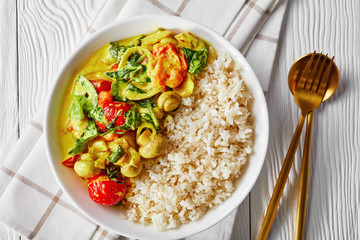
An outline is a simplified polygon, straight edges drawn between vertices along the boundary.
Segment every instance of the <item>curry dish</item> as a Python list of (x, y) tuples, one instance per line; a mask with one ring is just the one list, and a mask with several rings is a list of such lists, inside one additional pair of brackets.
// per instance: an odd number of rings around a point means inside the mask
[(193, 93), (195, 79), (207, 66), (209, 54), (209, 47), (206, 42), (188, 32), (183, 32), (178, 34), (159, 28), (156, 32), (109, 43), (97, 51), (83, 64), (68, 90), (63, 103), (63, 108), (69, 111), (60, 118), (61, 134), (61, 140), (64, 158), (63, 165), (74, 169), (75, 173), (86, 182), (91, 199), (97, 203), (108, 206), (121, 205), (126, 201), (126, 196), (133, 183), (132, 179), (142, 174), (144, 162), (148, 162), (161, 155), (166, 154), (167, 134), (164, 124), (173, 120), (171, 114), (179, 108), (183, 98), (187, 98)]

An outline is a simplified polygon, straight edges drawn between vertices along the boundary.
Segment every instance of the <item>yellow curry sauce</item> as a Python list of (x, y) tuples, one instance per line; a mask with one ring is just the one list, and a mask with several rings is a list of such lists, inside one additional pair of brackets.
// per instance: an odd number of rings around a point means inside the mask
[(153, 159), (163, 154), (166, 146), (166, 134), (163, 130), (167, 118), (171, 118), (170, 112), (176, 111), (181, 103), (181, 98), (190, 96), (193, 92), (195, 77), (199, 75), (207, 65), (209, 52), (207, 43), (188, 32), (177, 34), (163, 29), (159, 29), (152, 34), (137, 36), (107, 44), (98, 50), (86, 61), (82, 64), (72, 82), (68, 87), (61, 107), (62, 113), (59, 122), (61, 131), (60, 140), (64, 166), (73, 168), (77, 175), (88, 182), (88, 189), (91, 199), (100, 204), (111, 206), (121, 204), (130, 186), (131, 179), (142, 173), (143, 161)]
[[(67, 111), (69, 110), (72, 100), (73, 80), (69, 84), (65, 93), (61, 107), (62, 114), (60, 114), (59, 125), (61, 130), (60, 133), (60, 147), (63, 159), (66, 159), (69, 155), (68, 153), (71, 148), (73, 148), (75, 140), (71, 132), (67, 131), (65, 127), (68, 117)], [(100, 72), (104, 72), (109, 69), (109, 65), (104, 60), (107, 54), (110, 43), (109, 43), (99, 49), (90, 56), (79, 68), (73, 78), (74, 79), (81, 73), (86, 77), (90, 78), (93, 77), (98, 78), (97, 74)], [(122, 40), (116, 42), (120, 44), (127, 45), (140, 36), (135, 36)], [(101, 75), (100, 78), (104, 78), (107, 76)]]

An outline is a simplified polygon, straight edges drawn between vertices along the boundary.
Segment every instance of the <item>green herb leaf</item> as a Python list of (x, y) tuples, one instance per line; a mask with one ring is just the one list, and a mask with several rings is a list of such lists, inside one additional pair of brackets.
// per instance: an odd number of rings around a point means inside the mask
[(90, 112), (88, 116), (95, 120), (95, 121), (100, 122), (106, 124), (107, 122), (107, 120), (104, 114), (104, 112), (102, 108), (100, 107), (96, 107), (91, 111)]
[(138, 115), (137, 111), (135, 107), (132, 108), (124, 114), (126, 121), (124, 125), (123, 126), (124, 129), (131, 130), (135, 130), (141, 123), (141, 121)]
[(188, 72), (192, 73), (196, 76), (198, 76), (205, 68), (207, 64), (208, 60), (208, 56), (209, 52), (208, 47), (205, 47), (205, 48), (199, 51), (194, 50), (189, 48), (182, 48), (182, 49), (184, 53), (185, 57), (189, 64)]
[(146, 122), (151, 123), (153, 122), (151, 116), (147, 113), (141, 113), (140, 116), (142, 122)]
[(123, 101), (123, 102), (127, 100), (127, 98), (125, 96), (125, 91), (128, 86), (128, 83), (126, 81), (122, 80), (118, 80), (114, 82), (111, 87), (111, 92), (113, 96), (114, 100), (119, 101)]
[(116, 182), (121, 184), (124, 183), (124, 180), (121, 174), (121, 170), (120, 166), (117, 166), (110, 163), (106, 168), (106, 177)]
[(131, 61), (137, 63), (139, 59), (141, 56), (138, 52), (136, 52), (131, 55), (130, 56), (128, 59), (128, 61)]
[(142, 108), (148, 108), (148, 104), (149, 102), (154, 109), (156, 106), (156, 105), (152, 99), (150, 98), (148, 99), (136, 101), (133, 102), (139, 107)]
[(136, 93), (143, 94), (148, 92), (143, 91), (142, 89), (138, 88), (131, 84), (130, 83), (127, 89)]
[(124, 152), (120, 145), (118, 145), (117, 150), (115, 152), (111, 151), (111, 153), (109, 157), (108, 158), (109, 161), (113, 163), (114, 163), (120, 158), (123, 156)]
[(95, 121), (91, 120), (89, 120), (87, 126), (87, 127), (81, 137), (75, 141), (75, 147), (69, 151), (70, 156), (71, 155), (75, 155), (83, 152), (86, 148), (86, 146), (87, 142), (98, 136), (98, 132), (96, 126)]
[(111, 78), (118, 80), (128, 80), (136, 77), (142, 73), (144, 69), (143, 66), (135, 62), (129, 61), (123, 68), (118, 71), (110, 72), (105, 72), (105, 75)]
[(156, 105), (153, 101), (152, 99), (147, 99), (139, 101), (134, 101), (134, 102), (138, 107), (143, 108), (147, 108), (149, 112), (149, 116), (151, 117), (153, 125), (154, 125), (157, 130), (160, 130), (160, 125), (155, 113), (153, 109)]
[(127, 47), (123, 45), (119, 45), (118, 43), (110, 43), (110, 46), (109, 51), (112, 57), (117, 59), (121, 59), (119, 58), (126, 52), (127, 48)]

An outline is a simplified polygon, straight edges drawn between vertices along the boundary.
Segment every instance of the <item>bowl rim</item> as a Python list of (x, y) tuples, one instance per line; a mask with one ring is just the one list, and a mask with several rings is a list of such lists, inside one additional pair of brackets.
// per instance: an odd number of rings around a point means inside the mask
[[(211, 227), (225, 218), (242, 203), (245, 198), (250, 192), (258, 178), (263, 167), (267, 151), (269, 135), (269, 119), (267, 106), (264, 94), (259, 82), (253, 70), (243, 55), (227, 40), (222, 36), (214, 31), (203, 25), (177, 16), (147, 15), (141, 15), (123, 20), (119, 20), (96, 32), (90, 37), (82, 43), (69, 55), (60, 68), (53, 84), (49, 92), (48, 100), (46, 104), (44, 120), (45, 146), (47, 158), (52, 172), (58, 184), (65, 194), (78, 209), (86, 216), (97, 224), (103, 227), (121, 235), (133, 238), (139, 238), (139, 236), (126, 232), (120, 231), (110, 226), (104, 224), (97, 219), (80, 204), (76, 200), (61, 180), (56, 169), (51, 142), (51, 122), (52, 104), (57, 88), (65, 81), (68, 85), (71, 80), (61, 80), (67, 69), (71, 64), (76, 56), (78, 56), (85, 48), (103, 35), (103, 34), (127, 24), (131, 24), (135, 22), (143, 21), (167, 21), (180, 22), (185, 25), (190, 25), (212, 36), (213, 40), (219, 41), (230, 53), (230, 55), (235, 55), (237, 59), (233, 59), (237, 62), (241, 60), (241, 66), (246, 69), (246, 73), (251, 76), (252, 80), (250, 92), (255, 100), (260, 102), (262, 107), (261, 122), (263, 131), (260, 136), (262, 143), (262, 147), (257, 155), (258, 165), (253, 174), (252, 181), (248, 183), (241, 196), (236, 202), (227, 208), (217, 220), (213, 220), (206, 224), (191, 231), (181, 232), (176, 230), (158, 231), (158, 235), (149, 235), (151, 239), (154, 236), (158, 239), (183, 238), (203, 231)], [(213, 211), (213, 209), (209, 209), (202, 217), (203, 219), (209, 211)], [(195, 223), (200, 220), (196, 220), (186, 224)], [(235, 194), (236, 187), (230, 198)], [(227, 202), (229, 198), (221, 204), (222, 205)], [(181, 30), (181, 27), (173, 27)], [(257, 142), (256, 138), (253, 145)], [(218, 206), (214, 208), (220, 208)], [(140, 236), (142, 239), (144, 236)]]

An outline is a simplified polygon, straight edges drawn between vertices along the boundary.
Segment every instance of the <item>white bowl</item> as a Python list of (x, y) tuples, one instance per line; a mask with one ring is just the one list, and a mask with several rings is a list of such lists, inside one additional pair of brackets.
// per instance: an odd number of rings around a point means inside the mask
[[(59, 184), (65, 193), (84, 214), (103, 227), (124, 236), (143, 239), (169, 239), (182, 238), (202, 231), (216, 224), (228, 215), (240, 204), (250, 191), (255, 183), (262, 168), (267, 149), (269, 129), (267, 108), (263, 92), (256, 76), (244, 57), (236, 48), (220, 35), (199, 24), (178, 17), (168, 16), (141, 16), (117, 22), (95, 34), (75, 51), (61, 69), (57, 77), (55, 86), (51, 90), (51, 97), (46, 109), (45, 122), (46, 150), (51, 168)], [(58, 119), (60, 114), (67, 114), (60, 106), (65, 90), (79, 66), (96, 50), (109, 42), (141, 34), (150, 33), (159, 27), (174, 30), (188, 31), (193, 33), (209, 42), (215, 49), (227, 52), (243, 69), (243, 77), (254, 98), (252, 113), (255, 118), (255, 139), (254, 152), (250, 159), (246, 168), (237, 184), (235, 192), (221, 205), (208, 211), (203, 217), (196, 221), (185, 224), (176, 229), (160, 232), (152, 225), (144, 226), (119, 217), (119, 210), (94, 203), (89, 197), (86, 189), (72, 169), (64, 167), (61, 163), (62, 159), (59, 147), (58, 128)]]

